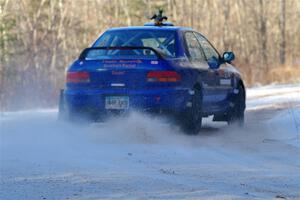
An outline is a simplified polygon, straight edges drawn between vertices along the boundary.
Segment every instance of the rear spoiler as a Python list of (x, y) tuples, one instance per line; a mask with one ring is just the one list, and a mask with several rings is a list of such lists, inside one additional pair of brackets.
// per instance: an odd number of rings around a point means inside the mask
[(87, 53), (91, 50), (129, 50), (142, 49), (146, 49), (150, 50), (155, 53), (158, 58), (163, 59), (164, 56), (163, 55), (164, 53), (158, 50), (151, 47), (147, 47), (137, 46), (138, 47), (130, 46), (116, 46), (114, 47), (93, 47), (87, 48), (83, 50), (79, 57), (79, 60), (85, 60)]

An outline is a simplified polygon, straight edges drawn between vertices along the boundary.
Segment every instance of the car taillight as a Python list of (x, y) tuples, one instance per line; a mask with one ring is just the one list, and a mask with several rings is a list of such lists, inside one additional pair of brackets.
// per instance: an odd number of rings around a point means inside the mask
[(68, 83), (86, 83), (90, 82), (90, 76), (88, 72), (67, 72), (67, 76), (66, 81)]
[(147, 81), (150, 82), (177, 82), (181, 80), (181, 75), (174, 71), (149, 71), (147, 75)]

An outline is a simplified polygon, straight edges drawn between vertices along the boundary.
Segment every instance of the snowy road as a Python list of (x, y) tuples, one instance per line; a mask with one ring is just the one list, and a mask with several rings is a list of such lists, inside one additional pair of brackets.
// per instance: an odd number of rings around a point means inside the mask
[(214, 123), (209, 119), (205, 120), (202, 132), (196, 136), (185, 135), (179, 131), (178, 127), (169, 123), (166, 119), (152, 118), (136, 113), (125, 119), (115, 119), (106, 124), (95, 124), (88, 126), (72, 125), (56, 122), (56, 110), (44, 110), (8, 113), (3, 113), (0, 120), (0, 200), (74, 199), (199, 199), (300, 199), (300, 84), (291, 85), (273, 86), (255, 88), (248, 90), (247, 120), (245, 129), (230, 128), (224, 123)]

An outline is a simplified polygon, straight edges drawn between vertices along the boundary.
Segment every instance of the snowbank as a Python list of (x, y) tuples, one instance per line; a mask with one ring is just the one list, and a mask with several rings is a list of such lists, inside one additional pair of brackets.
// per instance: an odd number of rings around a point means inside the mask
[[(189, 136), (182, 133), (176, 125), (163, 118), (158, 117), (154, 118), (140, 113), (133, 113), (127, 118), (112, 119), (109, 123), (86, 125), (61, 123), (56, 120), (56, 110), (46, 110), (6, 113), (1, 116), (0, 123), (0, 199), (11, 200), (22, 199), (175, 199), (271, 199), (279, 196), (290, 199), (300, 199), (300, 149), (298, 145), (299, 129), (295, 126), (300, 120), (298, 85), (287, 86), (272, 86), (250, 89), (248, 93), (248, 107), (246, 128), (242, 130), (238, 128), (229, 127), (224, 123), (212, 123), (210, 119), (206, 119), (201, 134), (197, 136)], [(283, 103), (287, 105), (279, 112), (273, 109), (264, 110), (273, 106), (277, 106)]]

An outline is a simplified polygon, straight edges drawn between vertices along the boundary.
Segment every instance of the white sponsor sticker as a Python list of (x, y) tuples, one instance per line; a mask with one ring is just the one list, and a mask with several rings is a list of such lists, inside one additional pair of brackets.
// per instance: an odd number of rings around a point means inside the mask
[(231, 85), (231, 79), (220, 79), (220, 85)]
[(114, 87), (124, 87), (126, 85), (123, 83), (111, 83), (111, 86)]

